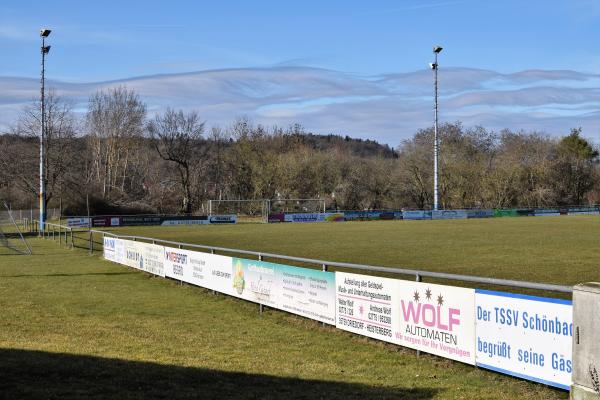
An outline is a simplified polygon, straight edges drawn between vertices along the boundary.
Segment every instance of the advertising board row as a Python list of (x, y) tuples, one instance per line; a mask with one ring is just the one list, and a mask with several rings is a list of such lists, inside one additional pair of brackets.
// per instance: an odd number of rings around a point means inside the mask
[(572, 319), (572, 306), (570, 301), (499, 292), (336, 272), (337, 308), (336, 327), (347, 331), (515, 376), (568, 390), (571, 383), (572, 361), (571, 362), (573, 328)]
[(237, 221), (237, 215), (220, 215), (198, 216), (171, 216), (141, 215), (135, 216), (105, 216), (83, 217), (73, 217), (67, 218), (67, 226), (72, 227), (107, 227), (130, 226), (174, 225), (211, 224), (235, 224)]
[(387, 220), (402, 219), (402, 211), (373, 210), (367, 211), (344, 211), (344, 221), (357, 221), (380, 220)]
[(507, 217), (534, 216), (586, 215), (598, 215), (600, 212), (598, 207), (571, 207), (569, 208), (512, 209), (481, 209), (459, 210), (412, 210), (394, 211), (376, 210), (354, 211), (347, 211), (332, 213), (298, 213), (290, 214), (286, 213), (272, 214), (268, 215), (268, 222), (309, 222), (342, 221), (387, 220), (436, 220), (478, 218)]
[(167, 277), (243, 299), (275, 308), (333, 325), (335, 324), (335, 273), (311, 269), (204, 253), (109, 237), (104, 237), (104, 259), (163, 277)]
[(573, 331), (571, 301), (539, 297), (339, 272), (328, 272), (312, 269), (205, 253), (113, 238), (104, 237), (104, 257), (108, 260), (163, 277), (167, 277), (336, 326), (340, 329), (376, 339), (568, 390), (571, 383), (571, 350)]

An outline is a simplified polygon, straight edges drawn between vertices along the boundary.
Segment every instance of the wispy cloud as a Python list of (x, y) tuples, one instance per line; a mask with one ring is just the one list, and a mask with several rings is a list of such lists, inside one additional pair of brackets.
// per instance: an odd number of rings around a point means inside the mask
[[(430, 126), (432, 119), (432, 76), (429, 70), (378, 76), (360, 76), (337, 71), (308, 67), (275, 66), (266, 68), (220, 69), (189, 73), (148, 76), (114, 81), (79, 84), (49, 80), (49, 87), (55, 87), (58, 93), (74, 99), (79, 110), (84, 110), (88, 96), (98, 90), (122, 84), (137, 91), (148, 104), (151, 112), (159, 112), (168, 107), (199, 110), (209, 125), (227, 125), (237, 116), (248, 115), (258, 123), (286, 126), (297, 121), (313, 132), (346, 134), (357, 137), (370, 138), (394, 145), (411, 136), (417, 129)], [(486, 70), (453, 68), (440, 71), (440, 120), (445, 121), (461, 120), (467, 125), (478, 125), (497, 130), (505, 128), (545, 131), (551, 134), (565, 134), (572, 127), (582, 126), (586, 136), (600, 143), (600, 75), (569, 71), (546, 71), (536, 70), (507, 74)], [(38, 95), (38, 81), (34, 79), (0, 77), (0, 129), (14, 122), (22, 106)]]

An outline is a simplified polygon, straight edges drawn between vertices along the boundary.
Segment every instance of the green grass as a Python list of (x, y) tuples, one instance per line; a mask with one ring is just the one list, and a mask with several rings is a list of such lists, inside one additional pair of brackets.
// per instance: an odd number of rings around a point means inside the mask
[(558, 217), (533, 217), (432, 221), (384, 221), (341, 223), (246, 225), (218, 226), (132, 227), (114, 229), (114, 233), (146, 236), (191, 243), (212, 245), (320, 259), (482, 276), (569, 285), (587, 281), (600, 281), (598, 242), (600, 231), (600, 216), (562, 216)]
[[(260, 316), (257, 305), (224, 296), (215, 296), (202, 289), (155, 277), (104, 261), (80, 249), (68, 250), (49, 240), (30, 239), (35, 252), (34, 256), (0, 255), (0, 394), (4, 398), (85, 398), (162, 399), (166, 398), (267, 399), (555, 399), (568, 397), (565, 392), (428, 355), (417, 357), (414, 351), (360, 337), (273, 309)], [(134, 229), (147, 234), (176, 237), (182, 240), (267, 250), (318, 257), (400, 265), (423, 253), (422, 233), (453, 229), (484, 243), (468, 223), (440, 224), (420, 223), (376, 223), (327, 225), (196, 227), (183, 229)], [(452, 258), (444, 260), (439, 252), (432, 251), (427, 258), (412, 261), (433, 268), (464, 264), (468, 254), (459, 249)], [(576, 220), (589, 229), (597, 220), (584, 218)], [(486, 231), (485, 226), (476, 224), (478, 232)], [(416, 245), (411, 254), (404, 254), (412, 245)], [(343, 241), (353, 237), (355, 245)]]

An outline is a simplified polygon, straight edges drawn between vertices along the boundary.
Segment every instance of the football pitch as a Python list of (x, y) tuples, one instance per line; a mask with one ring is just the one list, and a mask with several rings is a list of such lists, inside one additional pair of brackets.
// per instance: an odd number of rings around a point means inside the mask
[(600, 280), (599, 255), (600, 215), (586, 216), (532, 217), (431, 221), (382, 221), (335, 223), (277, 224), (245, 224), (221, 226), (215, 225), (206, 226), (124, 227), (111, 230), (117, 234), (144, 236), (188, 243), (209, 245), (325, 260), (413, 269), (567, 285)]
[[(67, 249), (50, 240), (30, 239), (34, 256), (0, 255), (0, 392), (8, 398), (110, 398), (145, 399), (162, 398), (421, 399), (549, 399), (568, 398), (566, 392), (424, 354), (354, 335), (297, 316), (270, 309), (261, 316), (256, 305), (170, 280), (160, 279), (102, 260), (97, 253), (91, 257), (85, 249)], [(566, 285), (599, 279), (597, 249), (600, 216), (579, 216), (450, 221), (397, 221), (309, 224), (149, 227), (114, 228), (116, 233), (330, 260), (554, 283)]]

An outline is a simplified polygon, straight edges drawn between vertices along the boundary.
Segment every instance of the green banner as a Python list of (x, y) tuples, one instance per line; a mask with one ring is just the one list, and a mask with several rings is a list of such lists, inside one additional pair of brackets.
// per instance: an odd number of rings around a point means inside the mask
[(515, 209), (494, 209), (494, 213), (493, 216), (496, 217), (514, 217), (518, 216), (517, 210)]

